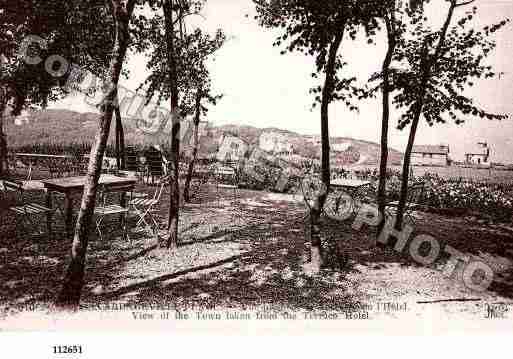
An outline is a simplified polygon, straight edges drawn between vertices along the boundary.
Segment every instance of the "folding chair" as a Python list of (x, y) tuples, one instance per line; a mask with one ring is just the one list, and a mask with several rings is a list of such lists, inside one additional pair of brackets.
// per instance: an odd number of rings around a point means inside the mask
[(12, 153), (8, 153), (7, 158), (7, 171), (8, 173), (13, 172), (11, 173), (16, 173), (17, 165), (16, 158), (15, 154)]
[[(415, 225), (415, 219), (412, 213), (418, 206), (420, 200), (424, 191), (424, 183), (418, 183), (416, 184), (410, 185), (408, 192), (404, 215), (407, 218)], [(387, 216), (393, 216), (394, 212), (396, 212), (399, 205), (399, 201), (393, 201), (388, 203), (387, 204), (385, 210)]]
[(27, 174), (26, 181), (28, 181), (32, 180), (32, 175), (33, 169), (34, 163), (33, 165), (33, 160), (29, 158), (28, 161), (28, 165), (24, 164), (22, 165), (27, 166), (24, 168), (27, 168)]
[(208, 189), (209, 182), (211, 178), (215, 173), (215, 169), (206, 166), (202, 166), (196, 165), (193, 172), (190, 185), (190, 199), (195, 198), (199, 198), (208, 197)]
[(148, 183), (150, 176), (152, 180), (152, 184), (155, 184), (155, 180), (164, 176), (164, 162), (162, 153), (158, 149), (151, 147), (146, 151), (145, 156), (147, 161), (148, 169)]
[(218, 205), (219, 203), (219, 189), (224, 189), (233, 190), (234, 199), (237, 199), (238, 181), (237, 174), (234, 168), (224, 166), (226, 167), (219, 167), (215, 170), (216, 188)]
[(139, 160), (139, 156), (135, 147), (131, 146), (127, 146), (125, 149), (125, 170), (131, 172), (135, 173), (135, 176), (140, 180), (144, 180), (145, 170), (145, 166), (142, 165)]
[(128, 145), (125, 149), (125, 160), (126, 170), (129, 171), (137, 172), (139, 168), (138, 167), (138, 163), (137, 152), (134, 147)]
[(157, 188), (155, 190), (153, 198), (138, 198), (132, 199), (129, 203), (130, 206), (137, 215), (138, 219), (135, 227), (135, 231), (140, 231), (144, 229), (148, 229), (153, 232), (156, 238), (158, 238), (159, 225), (154, 215), (152, 213), (156, 211), (156, 207), (160, 202), (160, 201), (164, 188), (169, 181), (170, 177), (166, 176), (159, 179)]
[(41, 215), (50, 216), (50, 220), (47, 221), (47, 233), (50, 239), (52, 235), (51, 224), (51, 216), (54, 214), (55, 210), (33, 202), (27, 202), (26, 204), (23, 183), (18, 181), (10, 180), (3, 180), (0, 189), (3, 192), (2, 197), (2, 201), (7, 201), (11, 200), (11, 195), (13, 195), (12, 203), (14, 201), (14, 206), (8, 207), (8, 211), (13, 213), (15, 216), (15, 231), (17, 236), (20, 224), (24, 222), (29, 225), (31, 233), (33, 233), (34, 228), (37, 228), (37, 224), (41, 221), (34, 222), (31, 217)]
[[(132, 171), (120, 170), (117, 172), (117, 176), (122, 177), (130, 177), (136, 179), (137, 179), (137, 174), (134, 172)], [(139, 198), (147, 198), (148, 196), (148, 194), (141, 192), (137, 192), (133, 191), (131, 194), (132, 199)]]
[(88, 161), (85, 161), (83, 157), (77, 156), (72, 158), (72, 167), (73, 175), (79, 176), (84, 175), (88, 172), (87, 171)]
[(100, 206), (96, 207), (94, 212), (96, 228), (99, 234), (100, 240), (103, 240), (102, 230), (102, 222), (106, 217), (119, 215), (122, 223), (124, 239), (130, 240), (127, 229), (127, 218), (129, 210), (129, 206), (125, 206), (118, 204), (109, 204), (109, 196), (112, 194), (118, 194), (120, 203), (122, 201), (122, 197), (129, 193), (128, 203), (132, 202), (131, 194), (134, 188), (134, 184), (126, 185), (113, 185), (103, 186), (100, 193), (100, 199), (102, 203)]

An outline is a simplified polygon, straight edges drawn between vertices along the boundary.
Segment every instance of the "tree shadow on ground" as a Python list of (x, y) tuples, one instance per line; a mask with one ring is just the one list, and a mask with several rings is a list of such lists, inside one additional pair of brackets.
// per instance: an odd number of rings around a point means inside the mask
[(174, 306), (180, 309), (195, 307), (222, 308), (240, 308), (265, 304), (271, 304), (284, 308), (297, 309), (342, 310), (355, 303), (355, 298), (347, 293), (340, 284), (343, 279), (343, 273), (326, 272), (318, 275), (306, 275), (301, 265), (304, 245), (304, 239), (300, 236), (290, 236), (290, 230), (299, 226), (298, 217), (290, 217), (281, 223), (273, 222), (272, 231), (269, 230), (269, 223), (252, 224), (231, 233), (231, 241), (251, 243), (251, 249), (247, 252), (205, 265), (171, 273), (123, 287), (96, 297), (86, 298), (94, 302), (117, 301), (132, 303), (160, 303)]
[[(192, 260), (186, 265), (160, 268), (155, 262), (156, 243), (143, 236), (130, 242), (124, 241), (118, 236), (106, 241), (91, 238), (88, 257), (84, 303), (119, 301), (134, 303), (170, 303), (179, 308), (190, 307), (244, 307), (250, 305), (272, 304), (294, 309), (313, 309), (334, 310), (346, 308), (362, 301), (350, 288), (359, 285), (348, 280), (348, 272), (357, 271), (356, 264), (378, 269), (390, 263), (398, 263), (402, 266), (419, 266), (407, 253), (397, 253), (391, 247), (375, 248), (375, 232), (371, 227), (355, 232), (351, 227), (351, 221), (343, 222), (322, 218), (322, 228), (325, 248), (339, 248), (333, 255), (347, 255), (350, 260), (345, 268), (328, 269), (317, 275), (307, 275), (303, 269), (305, 244), (305, 210), (302, 204), (265, 200), (265, 194), (248, 191), (240, 201), (232, 201), (228, 196), (226, 208), (219, 208), (209, 201), (198, 206), (185, 206), (180, 224), (181, 240), (179, 249), (185, 257), (199, 253), (208, 259), (201, 261)], [(44, 239), (30, 245), (10, 236), (1, 236), (0, 247), (2, 293), (0, 303), (11, 306), (36, 302), (51, 303), (61, 285), (61, 279), (66, 267), (71, 240), (66, 238), (60, 241)], [(444, 217), (427, 215), (417, 221), (415, 233), (427, 233), (460, 250), (476, 254), (483, 251), (497, 255), (500, 250), (498, 244), (512, 240), (499, 234), (485, 237), (483, 230), (459, 221), (451, 221)], [(490, 289), (511, 299), (513, 292), (510, 285), (494, 283)], [(121, 283), (97, 294), (93, 288), (117, 281)], [(162, 221), (166, 218), (167, 209), (165, 201), (156, 216)], [(135, 272), (126, 269), (130, 267), (135, 268)]]

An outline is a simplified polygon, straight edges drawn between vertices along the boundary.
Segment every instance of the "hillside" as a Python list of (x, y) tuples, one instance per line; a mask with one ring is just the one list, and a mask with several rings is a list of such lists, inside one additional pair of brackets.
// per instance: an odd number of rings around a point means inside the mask
[[(38, 143), (56, 143), (60, 144), (75, 143), (91, 143), (94, 137), (98, 122), (98, 115), (91, 113), (79, 113), (67, 110), (46, 110), (28, 114), (24, 117), (9, 121), (6, 126), (9, 147), (13, 148)], [(284, 142), (291, 143), (295, 155), (308, 158), (316, 158), (320, 152), (320, 136), (313, 136), (301, 135), (290, 131), (274, 128), (257, 128), (249, 126), (226, 125), (224, 126), (210, 128), (208, 141), (216, 143), (224, 134), (231, 134), (239, 137), (252, 146), (258, 145), (260, 136), (265, 133), (280, 137)], [(339, 137), (331, 139), (332, 152), (332, 161), (346, 165), (354, 164), (365, 165), (376, 165), (379, 157), (379, 145), (372, 142)], [(148, 144), (165, 141), (168, 136), (146, 136), (131, 121), (127, 121), (125, 131), (126, 142), (136, 144)], [(402, 153), (391, 148), (389, 155), (391, 165), (401, 164)], [(109, 143), (114, 143), (112, 135)]]

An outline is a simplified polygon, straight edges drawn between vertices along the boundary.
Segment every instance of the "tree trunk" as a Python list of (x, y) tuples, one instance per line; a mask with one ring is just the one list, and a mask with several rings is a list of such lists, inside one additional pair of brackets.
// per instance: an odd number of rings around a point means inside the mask
[(404, 213), (408, 195), (408, 185), (410, 174), (411, 154), (418, 126), (423, 109), (427, 87), (429, 81), (431, 76), (433, 66), (436, 66), (447, 34), (448, 29), (456, 7), (461, 6), (456, 4), (456, 0), (451, 0), (451, 4), (444, 24), (440, 36), (434, 55), (430, 59), (429, 57), (426, 44), (426, 50), (422, 60), (424, 62), (422, 79), (420, 85), (420, 93), (414, 106), (416, 106), (404, 158), (402, 172), (402, 179), (400, 197), (397, 211), (396, 220), (394, 228), (398, 231), (402, 229)]
[(378, 236), (384, 226), (385, 220), (386, 196), (386, 179), (388, 160), (388, 138), (390, 107), (390, 67), (395, 49), (396, 43), (394, 28), (394, 13), (395, 9), (392, 9), (391, 16), (390, 18), (385, 15), (385, 20), (388, 38), (388, 47), (382, 68), (383, 83), (382, 102), (382, 113), (381, 136), (381, 149), (379, 173), (378, 193), (377, 194), (378, 210), (382, 217), (376, 235)]
[(411, 161), (411, 154), (417, 130), (421, 112), (422, 112), (423, 102), (418, 102), (416, 113), (410, 129), (409, 137), (404, 157), (402, 171), (400, 198), (397, 210), (395, 226), (396, 230), (401, 230), (403, 222), (404, 212), (406, 205), (409, 183), (409, 179), (410, 175), (409, 172)]
[(116, 123), (115, 130), (115, 147), (116, 165), (118, 170), (122, 169), (121, 168), (120, 149), (120, 144), (119, 131), (117, 118), (116, 116), (116, 120), (115, 125)]
[(198, 89), (196, 97), (194, 125), (193, 134), (193, 144), (192, 155), (190, 161), (188, 165), (188, 169), (184, 187), (183, 197), (185, 202), (190, 202), (190, 184), (192, 180), (192, 176), (194, 171), (195, 161), (196, 163), (198, 149), (199, 145), (199, 129), (201, 106), (201, 89), (202, 88)]
[(116, 133), (116, 154), (117, 168), (121, 170), (126, 170), (125, 157), (125, 149), (124, 132), (121, 115), (119, 107), (115, 107), (116, 125), (115, 129)]
[(330, 45), (328, 61), (326, 67), (326, 74), (324, 87), (322, 92), (321, 109), (321, 178), (324, 188), (315, 195), (313, 207), (310, 207), (310, 237), (311, 259), (313, 267), (317, 270), (322, 266), (322, 259), (323, 255), (321, 234), (320, 227), (320, 216), (326, 200), (330, 185), (330, 148), (329, 125), (329, 116), (328, 111), (333, 91), (337, 53), (343, 39), (345, 23), (341, 30), (335, 37), (332, 44)]
[(176, 57), (174, 42), (173, 7), (173, 0), (165, 0), (163, 6), (165, 21), (165, 31), (167, 50), (167, 60), (170, 73), (171, 105), (172, 126), (171, 137), (171, 156), (172, 172), (170, 178), (170, 199), (168, 217), (168, 235), (166, 239), (161, 245), (169, 249), (177, 246), (178, 242), (179, 203), (179, 169), (180, 133), (180, 120), (178, 117), (178, 103), (179, 99), (177, 81)]
[(89, 234), (94, 212), (98, 183), (101, 172), (103, 159), (110, 129), (119, 78), (128, 45), (129, 38), (128, 25), (136, 0), (128, 0), (126, 3), (120, 0), (111, 0), (116, 27), (115, 41), (110, 62), (108, 79), (110, 83), (109, 91), (101, 107), (101, 115), (98, 129), (90, 155), (87, 175), (82, 198), (80, 211), (77, 219), (71, 251), (71, 260), (63, 281), (63, 286), (56, 302), (58, 307), (72, 309), (77, 309), (79, 304), (84, 283), (85, 265)]
[(125, 142), (124, 129), (123, 125), (120, 110), (118, 106), (116, 109), (116, 115), (119, 120), (119, 134), (120, 144), (121, 168), (122, 170), (126, 170), (126, 165), (125, 146)]
[(7, 153), (7, 142), (6, 135), (4, 132), (4, 117), (7, 101), (7, 92), (2, 86), (0, 89), (0, 177), (4, 176), (8, 172)]

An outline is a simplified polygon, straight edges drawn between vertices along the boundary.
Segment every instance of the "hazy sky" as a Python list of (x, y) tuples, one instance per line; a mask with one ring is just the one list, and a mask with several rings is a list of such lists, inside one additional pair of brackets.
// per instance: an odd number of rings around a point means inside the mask
[[(226, 95), (221, 102), (209, 112), (207, 120), (216, 125), (227, 124), (244, 124), (260, 127), (277, 127), (305, 134), (317, 134), (321, 131), (319, 109), (310, 112), (312, 99), (307, 90), (315, 83), (310, 76), (314, 68), (313, 59), (297, 54), (280, 55), (280, 49), (271, 47), (276, 33), (259, 27), (253, 17), (255, 13), (251, 0), (208, 0), (205, 12), (206, 20), (198, 19), (198, 25), (212, 32), (221, 27), (229, 37), (229, 41), (218, 53), (215, 60), (210, 66), (215, 89)], [(452, 158), (462, 161), (465, 149), (471, 148), (479, 141), (487, 141), (492, 148), (492, 161), (513, 163), (513, 119), (498, 122), (476, 119), (470, 120), (463, 125), (441, 125), (431, 128), (423, 123), (419, 128), (416, 144), (450, 144)], [(497, 51), (489, 58), (496, 70), (506, 73), (498, 80), (484, 81), (475, 86), (472, 93), (477, 102), (490, 111), (513, 114), (513, 65), (510, 58), (513, 48), (513, 22), (499, 34)], [(379, 100), (360, 103), (360, 113), (351, 113), (341, 104), (332, 104), (330, 110), (330, 135), (343, 136), (379, 142), (381, 109)], [(385, 50), (384, 41), (378, 41), (378, 45), (371, 46), (345, 40), (342, 45), (341, 52), (355, 74), (364, 79), (381, 67)], [(513, 0), (477, 0), (476, 4), (480, 9), (476, 25), (480, 27), (490, 23), (494, 23), (506, 17), (513, 19)], [(132, 56), (126, 65), (131, 71), (130, 79), (121, 83), (128, 88), (135, 89), (145, 77), (145, 58), (141, 56)], [(389, 141), (392, 147), (403, 150), (407, 140), (408, 132), (396, 130), (397, 116), (392, 115), (392, 128)], [(94, 112), (94, 108), (87, 106), (79, 98), (70, 98), (52, 106), (56, 108), (66, 108), (82, 112)], [(439, 5), (434, 11), (445, 13), (445, 8)]]

